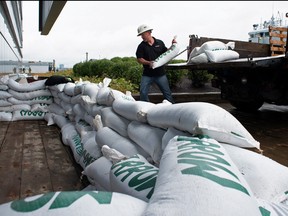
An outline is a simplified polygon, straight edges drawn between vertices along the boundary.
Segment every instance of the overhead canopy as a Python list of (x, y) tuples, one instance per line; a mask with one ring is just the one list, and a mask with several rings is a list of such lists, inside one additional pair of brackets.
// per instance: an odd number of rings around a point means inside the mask
[(41, 35), (48, 35), (52, 27), (62, 10), (67, 1), (42, 1), (40, 0), (39, 3), (39, 30), (41, 33)]

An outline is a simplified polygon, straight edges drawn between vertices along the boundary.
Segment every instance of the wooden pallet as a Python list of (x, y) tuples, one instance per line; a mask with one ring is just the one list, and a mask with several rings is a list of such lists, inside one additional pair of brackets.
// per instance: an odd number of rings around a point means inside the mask
[[(277, 27), (269, 26), (269, 36), (271, 56), (282, 55), (280, 54), (285, 54), (287, 43), (287, 28), (285, 27)], [(276, 38), (278, 39), (275, 39)]]

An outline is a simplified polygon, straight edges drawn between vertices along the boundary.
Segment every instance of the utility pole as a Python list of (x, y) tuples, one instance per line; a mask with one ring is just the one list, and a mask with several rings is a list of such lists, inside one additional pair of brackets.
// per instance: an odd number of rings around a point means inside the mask
[(88, 52), (86, 52), (86, 63), (88, 60)]

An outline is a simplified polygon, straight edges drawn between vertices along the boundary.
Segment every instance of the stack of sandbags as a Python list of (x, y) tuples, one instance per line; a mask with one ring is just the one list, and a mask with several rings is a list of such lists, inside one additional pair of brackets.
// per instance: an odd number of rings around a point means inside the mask
[(229, 42), (226, 44), (220, 41), (207, 41), (200, 46), (202, 47), (196, 47), (190, 52), (187, 64), (195, 64), (213, 62), (222, 62), (224, 61), (237, 59), (239, 58), (239, 54), (235, 51), (233, 50), (235, 46), (235, 42)]
[(47, 111), (47, 107), (53, 102), (53, 98), (49, 90), (45, 85), (45, 80), (38, 80), (31, 83), (27, 83), (26, 79), (23, 79), (18, 82), (8, 76), (3, 76), (5, 77), (1, 77), (0, 86), (0, 121), (33, 120), (44, 119), (45, 114)]
[[(63, 144), (71, 148), (75, 161), (82, 166), (84, 172), (94, 189), (101, 191), (120, 192), (149, 203), (147, 209), (143, 211), (144, 215), (192, 215), (259, 215), (264, 212), (278, 215), (274, 212), (285, 212), (288, 191), (287, 184), (288, 168), (268, 160), (257, 153), (252, 154), (243, 148), (253, 148), (260, 149), (260, 145), (238, 120), (231, 113), (216, 105), (203, 102), (193, 102), (173, 104), (166, 101), (156, 104), (150, 102), (136, 101), (129, 92), (123, 93), (109, 87), (110, 79), (104, 79), (102, 83), (98, 84), (80, 81), (75, 83), (68, 82), (47, 86), (53, 98), (53, 102), (47, 108), (45, 119), (49, 125), (54, 124), (58, 125), (61, 130)], [(10, 87), (6, 83), (8, 87), (0, 86), (8, 97), (3, 95), (3, 101), (9, 101), (4, 97), (11, 98), (13, 91), (23, 91), (20, 87), (14, 84), (14, 90), (9, 92)], [(273, 178), (265, 178), (265, 171), (269, 171)], [(36, 86), (30, 87), (34, 91), (38, 91)], [(259, 183), (256, 179), (262, 179)]]

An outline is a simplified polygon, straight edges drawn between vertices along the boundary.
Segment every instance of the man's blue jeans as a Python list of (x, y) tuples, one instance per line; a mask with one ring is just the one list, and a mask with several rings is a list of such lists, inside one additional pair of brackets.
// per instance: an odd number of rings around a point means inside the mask
[(163, 94), (164, 98), (169, 101), (169, 102), (174, 103), (174, 102), (169, 85), (169, 83), (166, 75), (162, 75), (164, 76), (152, 77), (146, 76), (142, 76), (140, 86), (140, 100), (143, 101), (149, 101), (148, 95), (150, 87), (153, 82), (156, 83), (159, 88)]

